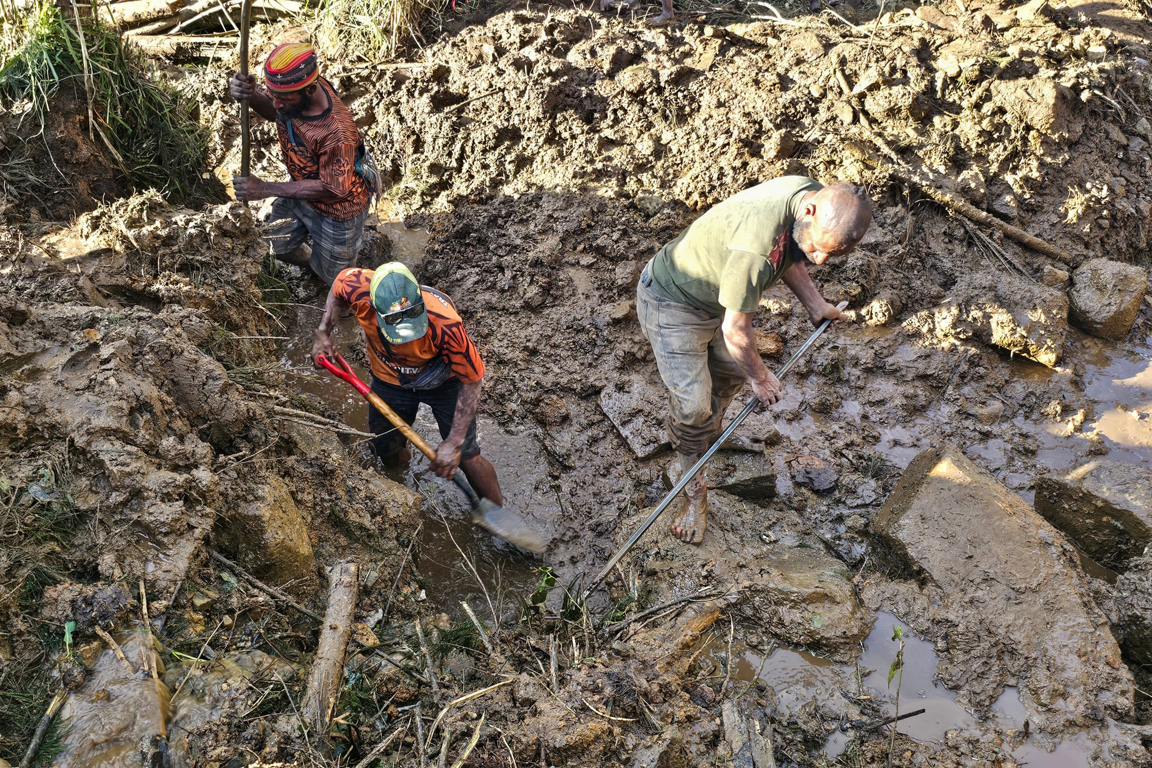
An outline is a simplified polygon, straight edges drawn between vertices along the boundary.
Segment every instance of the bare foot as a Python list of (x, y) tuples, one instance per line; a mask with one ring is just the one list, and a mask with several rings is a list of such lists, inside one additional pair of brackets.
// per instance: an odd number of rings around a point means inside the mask
[(666, 25), (673, 20), (674, 16), (671, 12), (663, 12), (657, 17), (647, 22), (648, 26), (653, 27), (661, 27)]
[(706, 529), (707, 507), (707, 496), (704, 492), (697, 495), (688, 495), (682, 510), (673, 521), (670, 527), (671, 534), (685, 543), (698, 545), (702, 543)]

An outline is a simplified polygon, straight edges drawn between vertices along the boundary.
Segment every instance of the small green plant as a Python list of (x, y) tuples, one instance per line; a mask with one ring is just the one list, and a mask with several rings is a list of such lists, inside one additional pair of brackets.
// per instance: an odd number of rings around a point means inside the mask
[(894, 625), (892, 640), (898, 643), (898, 649), (889, 670), (887, 683), (890, 688), (894, 677), (897, 681), (893, 718), (898, 718), (893, 721), (888, 752), (888, 767), (891, 768), (893, 756), (894, 744), (897, 729), (896, 724), (899, 717), (899, 702), (902, 679), (904, 645), (903, 630), (899, 625)]
[(65, 658), (71, 659), (73, 655), (72, 651), (73, 639), (76, 628), (76, 621), (68, 621), (64, 627), (64, 636)]
[(556, 585), (557, 581), (556, 576), (552, 568), (548, 566), (542, 566), (535, 571), (540, 577), (536, 587), (526, 601), (529, 608), (534, 608), (544, 604), (550, 592)]

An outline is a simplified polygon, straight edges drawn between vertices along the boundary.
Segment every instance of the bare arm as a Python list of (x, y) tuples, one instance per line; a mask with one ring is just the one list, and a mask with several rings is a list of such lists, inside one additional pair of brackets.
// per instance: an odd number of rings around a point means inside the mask
[(338, 316), (351, 306), (350, 304), (337, 295), (333, 286), (329, 292), (322, 318), (315, 334), (312, 352), (313, 361), (321, 354), (330, 359), (335, 355), (331, 339), (331, 333)]
[(459, 392), (450, 432), (437, 449), (435, 459), (432, 463), (433, 470), (441, 477), (449, 478), (453, 476), (461, 461), (463, 444), (478, 407), (479, 398), (482, 387), (482, 379), (474, 382), (463, 383)]
[(813, 324), (818, 325), (825, 319), (837, 319), (842, 315), (836, 308), (824, 299), (803, 263), (795, 263), (785, 271), (781, 279), (801, 302), (807, 311)]
[(774, 374), (768, 370), (758, 353), (752, 321), (753, 314), (726, 310), (722, 325), (722, 331), (726, 347), (750, 382), (756, 397), (765, 404), (773, 404), (781, 398), (781, 387)]

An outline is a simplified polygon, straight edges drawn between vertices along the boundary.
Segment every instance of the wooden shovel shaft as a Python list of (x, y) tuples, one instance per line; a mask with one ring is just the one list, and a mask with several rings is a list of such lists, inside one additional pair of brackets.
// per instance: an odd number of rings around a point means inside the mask
[(429, 443), (387, 405), (385, 401), (374, 392), (369, 391), (363, 394), (375, 408), (381, 413), (410, 441), (426, 456), (431, 460), (435, 459), (436, 453)]
[[(239, 103), (241, 130), (241, 156), (239, 177), (248, 177), (250, 173), (250, 120), (249, 99), (241, 99)], [(249, 75), (248, 54), (250, 16), (252, 0), (243, 0), (241, 8), (239, 47), (239, 57), (240, 75)]]

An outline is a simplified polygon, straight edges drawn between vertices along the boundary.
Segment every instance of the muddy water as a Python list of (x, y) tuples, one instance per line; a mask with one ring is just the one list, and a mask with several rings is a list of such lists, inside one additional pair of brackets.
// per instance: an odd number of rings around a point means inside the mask
[(62, 750), (53, 763), (62, 768), (132, 768), (149, 763), (148, 756), (157, 749), (155, 741), (165, 734), (170, 702), (170, 689), (142, 671), (145, 653), (163, 673), (163, 666), (150, 643), (150, 636), (143, 632), (126, 632), (114, 637), (134, 670), (130, 672), (111, 649), (105, 649), (97, 659), (84, 685), (70, 696), (60, 713)]

